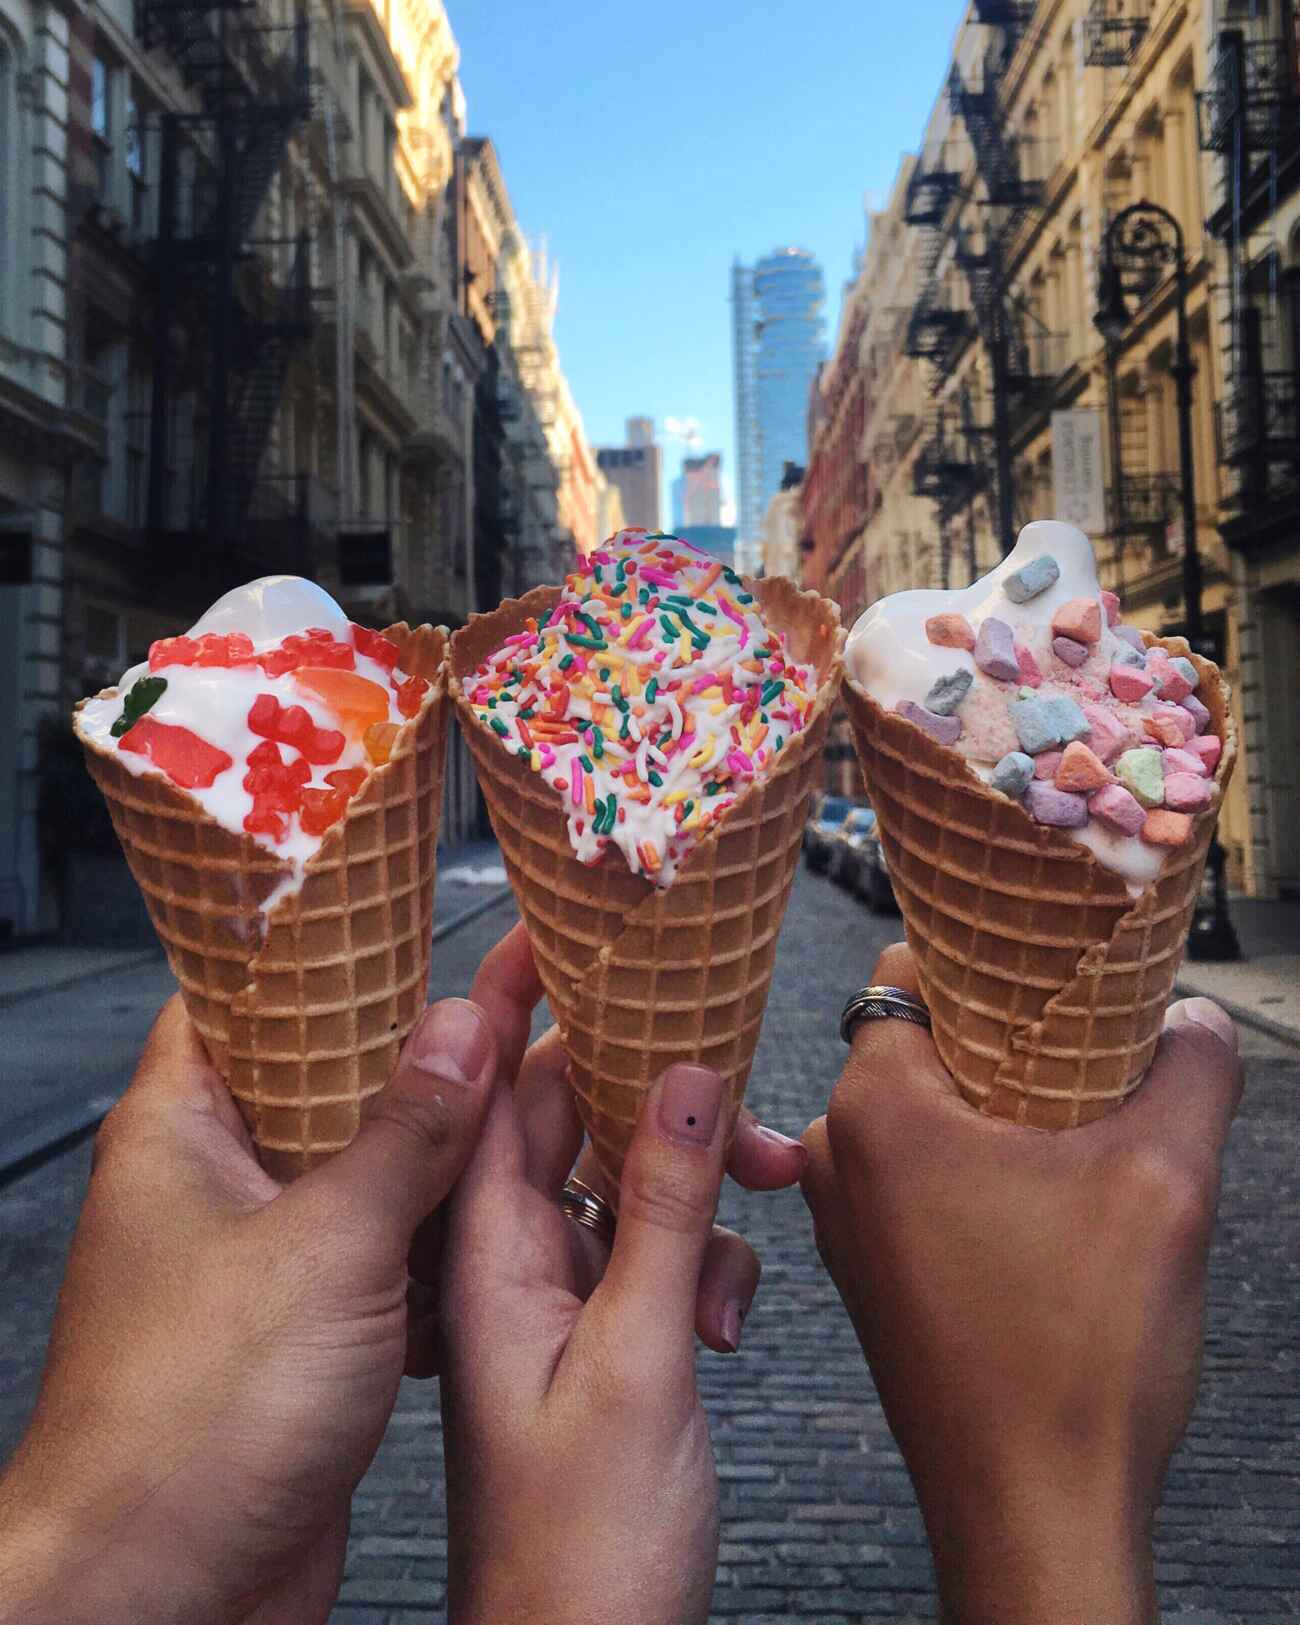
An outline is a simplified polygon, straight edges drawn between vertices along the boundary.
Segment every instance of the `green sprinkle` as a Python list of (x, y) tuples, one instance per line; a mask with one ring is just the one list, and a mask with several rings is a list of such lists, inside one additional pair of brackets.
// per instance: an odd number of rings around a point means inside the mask
[(768, 648), (756, 648), (752, 651), (753, 657), (759, 659), (770, 658), (772, 654), (772, 650)]
[(520, 746), (517, 751), (517, 755), (522, 758), (531, 758), (531, 751), (527, 746), (521, 745)]
[(773, 679), (763, 689), (760, 696), (760, 705), (768, 705), (784, 690), (784, 681), (780, 679)]
[(571, 633), (566, 633), (566, 639), (570, 644), (595, 651), (603, 651), (608, 649), (608, 643), (602, 638), (587, 638)]
[(598, 563), (594, 568), (594, 579), (599, 583), (602, 579), (602, 574), (601, 567)]
[(647, 702), (654, 702), (658, 687), (657, 677), (652, 677), (646, 686), (645, 695)]
[(594, 773), (594, 768), (591, 759), (584, 753), (579, 759), (580, 764), (587, 773)]
[(611, 697), (616, 707), (622, 711), (627, 709), (627, 702), (622, 693), (620, 685), (614, 684), (611, 689)]
[(753, 596), (747, 593), (741, 593), (737, 595), (737, 602), (743, 605), (748, 605), (754, 602)]
[(711, 640), (709, 636), (701, 631), (695, 630), (692, 635), (692, 642), (694, 647), (698, 650), (702, 651), (707, 649)]
[(633, 612), (633, 605), (629, 602), (624, 602), (621, 607), (620, 613), (623, 619), (629, 619)]
[(600, 759), (604, 753), (604, 749), (602, 732), (599, 727), (593, 726), (592, 731), (592, 750), (595, 758)]
[(680, 593), (669, 593), (664, 595), (664, 601), (667, 603), (681, 605), (687, 608), (691, 608), (695, 602), (689, 595)]
[(660, 624), (668, 638), (675, 641), (680, 634), (679, 629), (675, 628), (672, 623), (665, 615), (660, 615)]
[(561, 671), (567, 671), (574, 662), (575, 657), (570, 653), (566, 653), (558, 663), (558, 666)]
[(613, 597), (618, 597), (625, 591), (627, 585), (626, 581), (618, 581), (608, 589), (609, 595)]
[(643, 587), (639, 590), (638, 597), (638, 601), (643, 605), (647, 603), (652, 595), (649, 587)]
[(505, 736), (509, 731), (507, 725), (499, 718), (492, 718), (490, 721), (490, 727), (501, 736)]
[(592, 637), (598, 639), (603, 639), (604, 634), (596, 621), (581, 610), (577, 610), (574, 617), (583, 622), (587, 627)]
[(717, 794), (721, 787), (716, 781), (711, 781), (704, 786), (704, 795), (709, 796)]
[(521, 719), (528, 720), (535, 716), (536, 712), (535, 707), (531, 707), (520, 710), (518, 714)]
[(689, 817), (693, 810), (695, 805), (694, 801), (688, 799), (683, 805), (683, 822)]
[(646, 539), (649, 540), (680, 540), (671, 533), (660, 531), (653, 533), (648, 533)]
[(156, 676), (146, 676), (137, 680), (125, 697), (123, 711), (111, 726), (110, 733), (113, 738), (120, 738), (129, 731), (136, 721), (153, 707), (168, 687), (167, 679)]
[(610, 676), (611, 668), (605, 666), (600, 668), (599, 669), (599, 674), (602, 681), (607, 681)]
[(653, 787), (662, 787), (663, 781), (662, 777), (654, 771), (650, 771), (647, 775), (648, 781)]
[(630, 735), (630, 713), (624, 713), (619, 732), (619, 739), (626, 740)]
[(730, 567), (724, 567), (723, 574), (724, 579), (730, 584), (741, 585), (740, 578)]

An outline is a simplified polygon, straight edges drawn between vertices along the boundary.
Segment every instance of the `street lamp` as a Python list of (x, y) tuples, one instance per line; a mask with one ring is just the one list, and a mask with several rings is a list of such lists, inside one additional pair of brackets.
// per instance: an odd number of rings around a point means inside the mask
[[(1114, 378), (1116, 354), (1130, 320), (1124, 276), (1126, 269), (1138, 277), (1141, 297), (1150, 291), (1163, 269), (1172, 265), (1176, 276), (1176, 358), (1170, 370), (1176, 382), (1183, 545), (1182, 569), (1185, 625), (1188, 644), (1198, 653), (1207, 655), (1202, 604), (1202, 571), (1197, 538), (1192, 440), (1192, 380), (1195, 374), (1187, 333), (1187, 262), (1183, 232), (1175, 216), (1159, 205), (1143, 200), (1124, 209), (1111, 221), (1104, 234), (1094, 324), (1106, 343), (1110, 370), (1113, 447), (1118, 451)], [(1189, 956), (1203, 960), (1238, 960), (1242, 953), (1227, 908), (1224, 851), (1215, 833), (1209, 850), (1207, 883), (1197, 904), (1188, 944)]]

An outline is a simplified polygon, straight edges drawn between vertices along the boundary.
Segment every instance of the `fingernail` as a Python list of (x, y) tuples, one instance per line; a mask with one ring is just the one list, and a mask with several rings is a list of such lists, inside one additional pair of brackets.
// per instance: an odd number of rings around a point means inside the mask
[(1230, 1016), (1212, 1000), (1202, 997), (1194, 997), (1177, 1003), (1169, 1012), (1169, 1023), (1175, 1027), (1192, 1024), (1206, 1028), (1235, 1053), (1238, 1048), (1238, 1038), (1235, 1024)]
[(716, 1072), (704, 1067), (680, 1063), (670, 1068), (664, 1075), (659, 1102), (659, 1124), (661, 1131), (669, 1136), (701, 1144), (710, 1144), (716, 1130), (722, 1095), (722, 1079)]
[(440, 1002), (428, 1011), (412, 1035), (409, 1052), (411, 1060), (421, 1069), (446, 1080), (468, 1085), (480, 1079), (488, 1062), (491, 1049), (491, 1039), (485, 1020), (475, 1005), (466, 1000), (451, 999)]
[(801, 1142), (765, 1125), (756, 1125), (756, 1132), (761, 1136), (786, 1151), (793, 1150), (798, 1152), (805, 1163), (807, 1159), (807, 1149)]
[(735, 1299), (731, 1299), (725, 1304), (722, 1315), (721, 1340), (731, 1353), (735, 1353), (739, 1349), (745, 1315), (748, 1306)]

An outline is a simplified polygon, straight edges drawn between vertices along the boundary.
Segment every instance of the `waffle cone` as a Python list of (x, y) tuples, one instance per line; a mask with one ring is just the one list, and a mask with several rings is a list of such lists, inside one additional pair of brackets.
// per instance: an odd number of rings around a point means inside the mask
[(612, 846), (599, 864), (588, 867), (572, 853), (562, 798), (523, 760), (507, 751), (470, 706), (461, 681), (532, 617), (544, 621), (561, 595), (559, 587), (541, 588), (472, 620), (451, 640), (449, 689), (476, 764), (478, 779), (569, 1062), (569, 1078), (599, 1163), (615, 1191), (643, 1094), (672, 1062), (706, 1063), (724, 1076), (732, 1126), (743, 1099), (773, 971), (777, 937), (796, 868), (809, 796), (820, 769), (822, 744), (841, 675), (843, 633), (835, 604), (775, 577), (745, 585), (757, 598), (764, 620), (786, 636), (792, 658), (816, 667), (819, 693), (806, 727), (785, 745), (768, 777), (751, 784), (725, 816), (688, 855), (669, 887), (659, 888), (631, 870)]
[[(1119, 876), (1063, 831), (1036, 824), (1019, 804), (986, 786), (955, 753), (897, 714), (884, 712), (851, 678), (843, 687), (855, 742), (938, 1049), (966, 1099), (990, 1115), (1049, 1130), (1080, 1125), (1116, 1109), (1139, 1084), (1151, 1061), (1183, 952), (1218, 812), (1217, 803), (1195, 817), (1191, 841), (1169, 853), (1158, 876), (1134, 899)], [(1224, 746), (1215, 777), (1221, 797), (1237, 754), (1227, 686), (1216, 666), (1191, 652), (1183, 638), (1147, 639), (1193, 661), (1202, 679), (1197, 691)]]
[(301, 889), (262, 912), (261, 905), (291, 872), (288, 862), (218, 824), (192, 797), (159, 774), (132, 775), (113, 751), (84, 739), (88, 770), (107, 800), (115, 829), (195, 1026), (241, 1109), (264, 1167), (280, 1180), (290, 1180), (351, 1142), (360, 1125), (364, 1103), (388, 1082), (402, 1043), (425, 1006), (447, 716), (444, 630), (400, 624), (384, 633), (400, 647), (400, 668), (432, 684), (413, 725), (404, 728), (389, 763), (376, 768), (308, 863)]

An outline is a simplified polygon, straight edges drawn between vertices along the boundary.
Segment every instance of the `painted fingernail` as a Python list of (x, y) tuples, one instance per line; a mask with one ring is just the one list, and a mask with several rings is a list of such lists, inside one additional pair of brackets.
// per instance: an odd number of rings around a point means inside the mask
[(672, 1137), (702, 1144), (710, 1144), (716, 1130), (722, 1095), (722, 1078), (709, 1068), (681, 1063), (670, 1068), (664, 1075), (659, 1102), (659, 1124), (661, 1131)]
[(491, 1037), (484, 1018), (475, 1005), (466, 1000), (451, 999), (442, 1001), (428, 1010), (412, 1036), (409, 1051), (411, 1060), (421, 1069), (446, 1080), (466, 1084), (479, 1081), (488, 1063), (491, 1051)]
[(1212, 1000), (1202, 997), (1193, 997), (1177, 1004), (1169, 1011), (1169, 1023), (1175, 1027), (1192, 1024), (1206, 1028), (1235, 1053), (1238, 1048), (1238, 1038), (1235, 1024), (1230, 1016)]
[(735, 1299), (731, 1299), (725, 1304), (722, 1315), (721, 1332), (721, 1340), (731, 1353), (738, 1351), (742, 1334), (744, 1318), (748, 1306)]

